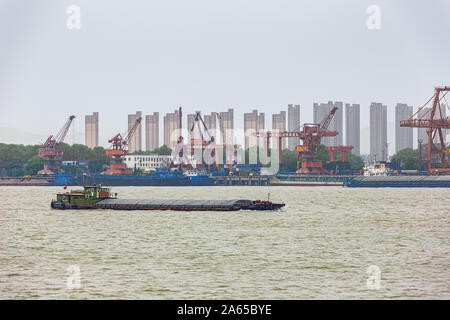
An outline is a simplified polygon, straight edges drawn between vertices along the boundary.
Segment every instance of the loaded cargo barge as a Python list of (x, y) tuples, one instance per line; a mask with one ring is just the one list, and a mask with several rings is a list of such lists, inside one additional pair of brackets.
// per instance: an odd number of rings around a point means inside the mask
[(242, 199), (232, 200), (164, 200), (140, 199), (117, 199), (117, 193), (112, 194), (109, 189), (101, 186), (85, 186), (83, 190), (76, 190), (57, 194), (57, 199), (51, 201), (51, 208), (56, 209), (102, 209), (125, 210), (160, 210), (183, 211), (227, 211), (250, 210), (276, 210), (284, 207), (284, 203), (273, 203), (269, 201), (263, 201), (257, 200), (255, 201)]
[(445, 176), (360, 176), (350, 179), (344, 181), (344, 187), (368, 187), (372, 188), (377, 187), (404, 187), (409, 188), (413, 187), (424, 188), (450, 188), (450, 174)]
[(338, 186), (342, 187), (345, 180), (353, 177), (349, 175), (340, 175), (318, 174), (302, 174), (282, 172), (273, 177), (270, 183), (271, 186), (334, 186)]

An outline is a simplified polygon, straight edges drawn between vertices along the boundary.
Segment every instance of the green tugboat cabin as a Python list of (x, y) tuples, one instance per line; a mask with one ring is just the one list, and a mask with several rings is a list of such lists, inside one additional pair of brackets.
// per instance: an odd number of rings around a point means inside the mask
[(58, 193), (56, 202), (61, 203), (73, 205), (92, 205), (102, 200), (109, 199), (113, 199), (117, 198), (117, 194), (112, 194), (109, 188), (100, 186), (84, 186), (82, 190), (73, 190), (69, 192), (62, 193)]

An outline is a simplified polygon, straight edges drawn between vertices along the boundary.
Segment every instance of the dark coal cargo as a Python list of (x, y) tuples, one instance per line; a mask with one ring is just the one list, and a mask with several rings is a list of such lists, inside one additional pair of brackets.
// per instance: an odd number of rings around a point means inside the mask
[(161, 200), (155, 199), (117, 199), (117, 193), (111, 193), (109, 188), (98, 186), (86, 186), (81, 189), (57, 194), (57, 198), (51, 202), (51, 208), (56, 209), (102, 209), (125, 210), (160, 210), (183, 211), (227, 211), (250, 210), (266, 211), (280, 209), (286, 205), (283, 203), (274, 203), (270, 201), (241, 199), (225, 200), (202, 200), (180, 199), (165, 199)]

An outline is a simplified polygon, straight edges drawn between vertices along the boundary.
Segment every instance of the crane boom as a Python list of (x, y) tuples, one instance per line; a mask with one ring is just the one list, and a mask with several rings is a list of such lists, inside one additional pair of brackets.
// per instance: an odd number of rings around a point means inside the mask
[(327, 131), (328, 128), (334, 115), (338, 108), (336, 107), (337, 106), (333, 107), (327, 117), (323, 120), (321, 125), (320, 127), (320, 131), (324, 132)]
[(112, 157), (111, 161), (110, 168), (103, 173), (105, 174), (131, 174), (132, 172), (126, 168), (126, 165), (123, 160), (123, 156), (128, 154), (128, 146), (130, 141), (134, 135), (143, 118), (139, 117), (128, 131), (124, 140), (119, 132), (107, 142), (111, 143), (111, 148), (106, 150), (106, 155)]
[(59, 144), (63, 142), (68, 132), (70, 126), (72, 122), (75, 117), (74, 115), (71, 115), (68, 120), (60, 131), (56, 136), (55, 139), (57, 144)]
[(48, 163), (44, 164), (44, 169), (39, 171), (37, 175), (50, 175), (55, 173), (60, 172), (60, 163), (62, 159), (63, 152), (60, 148), (61, 144), (64, 140), (66, 136), (72, 122), (75, 117), (74, 115), (71, 115), (60, 131), (58, 133), (56, 136), (50, 135), (47, 139), (42, 145), (38, 152), (39, 157), (44, 157), (48, 158)]
[[(428, 140), (427, 150), (428, 172), (431, 173), (450, 173), (450, 168), (447, 167), (447, 155), (445, 141), (444, 137), (445, 133), (444, 129), (450, 129), (450, 117), (444, 116), (445, 107), (441, 105), (441, 101), (450, 91), (450, 86), (441, 86), (435, 87), (435, 91), (432, 97), (412, 116), (409, 119), (400, 121), (400, 127), (408, 127), (427, 128)], [(441, 167), (432, 168), (433, 154), (440, 155), (442, 164)], [(428, 111), (425, 107), (432, 101), (432, 104)], [(439, 142), (435, 143), (436, 136), (439, 137)]]
[(129, 141), (131, 140), (135, 133), (142, 120), (141, 116), (140, 118), (136, 119), (136, 121), (133, 126), (129, 131), (125, 139), (124, 140), (124, 145), (128, 145)]

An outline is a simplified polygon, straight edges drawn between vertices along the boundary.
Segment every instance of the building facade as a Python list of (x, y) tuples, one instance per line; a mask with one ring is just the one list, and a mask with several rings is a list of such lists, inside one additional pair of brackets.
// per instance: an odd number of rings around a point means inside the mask
[[(128, 147), (129, 153), (132, 153), (136, 151), (141, 151), (142, 149), (142, 120), (141, 122), (138, 126), (134, 134), (130, 139)], [(129, 114), (128, 117), (128, 130), (129, 132), (139, 118), (142, 118), (142, 112), (137, 110), (136, 114)]]
[(86, 115), (85, 118), (85, 145), (89, 147), (89, 148), (93, 148), (99, 146), (99, 113), (94, 111), (92, 115)]
[(216, 131), (217, 123), (216, 118), (217, 120), (217, 114), (214, 112), (209, 115), (205, 115), (204, 114), (203, 119), (207, 128), (211, 135), (215, 136), (216, 138), (217, 134)]
[(252, 133), (264, 131), (265, 127), (265, 117), (264, 113), (258, 113), (258, 110), (254, 110), (250, 113), (244, 113), (244, 121), (245, 143), (245, 149), (258, 145), (258, 140)]
[(355, 155), (360, 155), (360, 104), (345, 104), (345, 119), (346, 119), (345, 123), (346, 128), (345, 139), (345, 145), (355, 147), (350, 151)]
[[(194, 121), (196, 114), (200, 114), (201, 116), (201, 111), (195, 111), (195, 113), (193, 114), (187, 114), (187, 130), (191, 136), (188, 138), (191, 138), (200, 139), (202, 131), (199, 131), (204, 129), (200, 123), (200, 128), (202, 129), (199, 129), (197, 125), (193, 125), (195, 124)], [(193, 129), (192, 131), (190, 130)]]
[(151, 115), (146, 115), (145, 119), (146, 129), (145, 127), (146, 133), (146, 151), (150, 151), (155, 149), (159, 147), (159, 112), (155, 112)]
[(380, 103), (372, 102), (370, 106), (370, 155), (372, 160), (381, 161), (387, 161), (388, 157), (387, 130), (387, 106)]
[(179, 122), (179, 111), (175, 109), (175, 112), (171, 113), (167, 113), (164, 117), (164, 144), (170, 148), (173, 150), (177, 142), (177, 140), (180, 134), (179, 129), (180, 129)]
[(219, 127), (221, 131), (220, 133), (224, 138), (225, 136), (225, 142), (228, 144), (232, 144), (233, 142), (234, 128), (234, 109), (230, 108), (229, 107), (228, 111), (222, 112), (219, 113)]
[(413, 107), (406, 104), (401, 103), (397, 103), (395, 107), (395, 151), (396, 153), (403, 149), (408, 148), (413, 148), (413, 127), (400, 127), (400, 120), (407, 120), (411, 118), (413, 114)]
[(332, 101), (328, 101), (328, 103), (320, 103), (322, 104), (314, 103), (313, 106), (313, 122), (320, 124), (324, 121), (334, 106), (338, 108), (333, 117), (328, 127), (328, 131), (334, 131), (338, 132), (338, 135), (334, 137), (326, 137), (322, 138), (321, 143), (327, 146), (343, 146), (343, 103), (337, 101), (333, 103)]
[(127, 167), (133, 170), (138, 169), (145, 171), (149, 171), (154, 170), (157, 168), (167, 168), (172, 160), (172, 156), (166, 155), (140, 155), (136, 154), (134, 155), (127, 155), (124, 161)]
[[(300, 131), (300, 105), (298, 105), (288, 104), (288, 117), (287, 122), (288, 120), (287, 128), (289, 132), (298, 131)], [(296, 150), (297, 145), (300, 145), (300, 141), (299, 138), (293, 137), (289, 138), (287, 138), (288, 143), (287, 144), (289, 150), (294, 151)]]
[[(276, 114), (272, 114), (272, 131), (275, 132), (275, 131), (280, 132), (285, 132), (286, 130), (286, 111), (281, 111), (280, 113)], [(282, 149), (286, 149), (286, 139), (282, 139)], [(274, 139), (271, 139), (272, 143), (274, 143)]]

